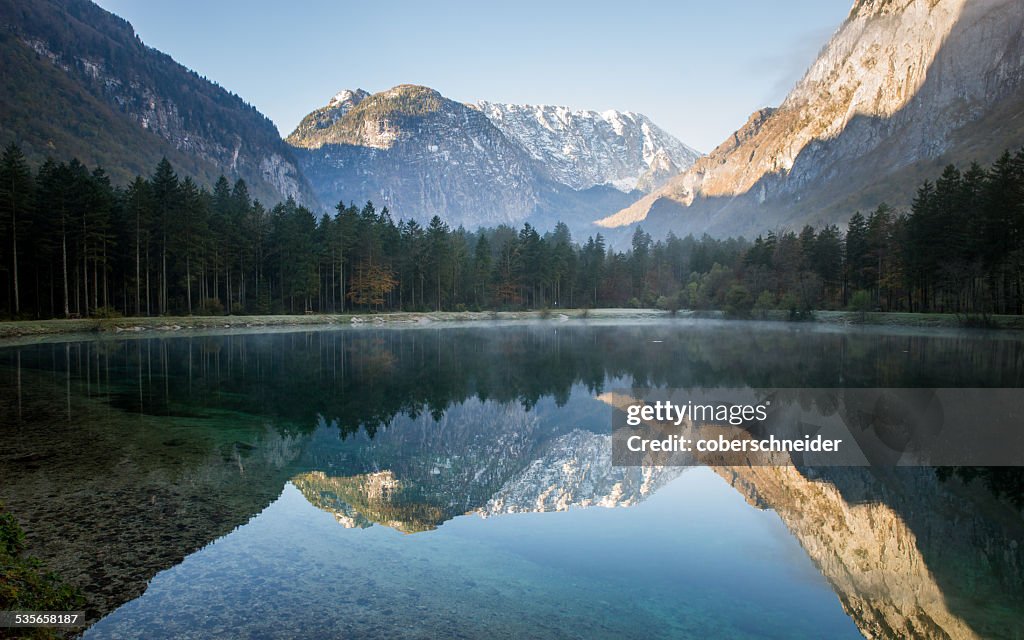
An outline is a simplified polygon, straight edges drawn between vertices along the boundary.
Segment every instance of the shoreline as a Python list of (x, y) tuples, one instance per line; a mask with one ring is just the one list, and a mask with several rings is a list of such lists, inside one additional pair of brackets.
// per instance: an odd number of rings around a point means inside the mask
[(372, 325), (419, 325), (437, 323), (460, 322), (543, 320), (557, 321), (578, 318), (605, 319), (641, 319), (671, 317), (669, 312), (653, 309), (602, 309), (594, 310), (570, 309), (557, 311), (469, 312), (406, 312), (282, 315), (186, 316), (165, 316), (94, 319), (64, 319), (0, 321), (0, 344), (9, 339), (64, 334), (125, 334), (195, 330), (278, 328), (296, 327), (338, 327)]
[(738, 322), (767, 322), (789, 324), (796, 326), (837, 325), (856, 327), (895, 327), (965, 329), (977, 328), (1004, 331), (1024, 330), (1024, 316), (1008, 315), (987, 316), (992, 326), (965, 328), (962, 317), (955, 314), (933, 314), (898, 312), (815, 311), (811, 319), (791, 322), (786, 311), (769, 311), (764, 317), (744, 319), (728, 318), (720, 311), (680, 311), (676, 313), (654, 309), (609, 308), (605, 309), (573, 309), (533, 311), (435, 312), (390, 312), (374, 314), (339, 314), (224, 316), (172, 316), (95, 319), (65, 319), (0, 321), (0, 345), (14, 339), (69, 334), (112, 334), (163, 333), (190, 330), (249, 329), (299, 327), (337, 327), (371, 325), (420, 325), (436, 323), (502, 321), (563, 321), (571, 319), (616, 320), (641, 319), (702, 319)]

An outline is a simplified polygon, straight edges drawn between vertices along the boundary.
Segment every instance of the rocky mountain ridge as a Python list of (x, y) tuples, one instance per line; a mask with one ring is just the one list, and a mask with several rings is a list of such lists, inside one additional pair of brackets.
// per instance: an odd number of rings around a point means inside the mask
[(315, 110), (303, 118), (289, 138), (305, 140), (312, 140), (316, 138), (319, 132), (329, 130), (336, 122), (371, 94), (361, 89), (354, 90), (344, 90), (332, 97), (326, 106)]
[(676, 139), (653, 123), (648, 117), (634, 112), (575, 110), (560, 106), (503, 104), (480, 101), (475, 104), (497, 128), (523, 146), (533, 158), (541, 162), (556, 181), (578, 190), (600, 185), (610, 185), (624, 192), (649, 189), (669, 174), (673, 175), (690, 166), (701, 154)]
[(574, 111), (561, 107), (533, 107), (485, 103), (467, 105), (447, 98), (431, 88), (414, 85), (401, 85), (372, 95), (362, 90), (343, 90), (325, 105), (306, 116), (287, 138), (322, 202), (329, 203), (372, 200), (388, 207), (396, 216), (426, 222), (435, 214), (452, 225), (476, 226), (533, 222), (544, 227), (562, 219), (579, 230), (601, 210), (611, 212), (637, 199), (636, 187), (652, 188), (688, 165), (699, 155), (638, 113)]
[(446, 98), (430, 88), (401, 84), (387, 91), (326, 107), (308, 116), (287, 139), (322, 203), (374, 201), (378, 206), (386, 206), (398, 217), (413, 218), (425, 223), (435, 214), (453, 225), (516, 223), (537, 207), (542, 186), (540, 174), (525, 150), (510, 141), (477, 110)]

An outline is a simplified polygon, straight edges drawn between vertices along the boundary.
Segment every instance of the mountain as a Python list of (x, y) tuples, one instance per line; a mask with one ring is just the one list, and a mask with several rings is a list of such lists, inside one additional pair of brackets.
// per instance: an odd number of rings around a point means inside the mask
[(636, 189), (647, 190), (693, 164), (701, 155), (658, 127), (648, 118), (641, 114), (612, 110), (601, 112), (583, 110), (575, 112), (565, 107), (500, 104), (481, 101), (475, 104), (497, 128), (525, 148), (533, 158), (539, 161), (556, 181), (578, 190), (607, 184), (627, 193)]
[(340, 92), (325, 106), (307, 115), (287, 138), (322, 203), (373, 201), (390, 208), (397, 216), (425, 222), (436, 214), (451, 224), (471, 227), (528, 221), (546, 227), (561, 219), (580, 232), (601, 211), (612, 213), (638, 199), (637, 184), (653, 184), (692, 162), (697, 154), (640, 115), (634, 113), (573, 111), (560, 107), (529, 107), (484, 103), (469, 105), (448, 99), (433, 89), (414, 85), (401, 85), (373, 95), (361, 90)]
[(855, 210), (873, 208), (883, 201), (898, 206), (909, 204), (921, 179), (938, 174), (946, 163), (990, 162), (1004, 150), (1024, 143), (1024, 4), (1017, 0), (857, 0), (848, 17), (801, 80), (778, 108), (756, 111), (742, 128), (686, 171), (655, 192), (597, 224), (613, 228), (643, 222), (646, 231), (707, 232), (717, 235), (755, 234), (777, 228), (846, 221)]
[(386, 205), (399, 216), (426, 221), (436, 214), (451, 223), (467, 225), (513, 223), (525, 218), (540, 201), (540, 177), (530, 157), (523, 149), (509, 140), (479, 111), (446, 98), (430, 88), (402, 84), (390, 90), (361, 98), (363, 92), (352, 92), (362, 99), (331, 103), (306, 117), (287, 139), (321, 201), (327, 204), (372, 200), (379, 206)]
[(0, 114), (0, 144), (18, 143), (31, 161), (39, 162), (49, 155), (61, 161), (77, 157), (89, 166), (100, 165), (118, 182), (122, 183), (139, 174), (148, 175), (165, 155), (179, 171), (210, 185), (222, 173), (232, 179), (243, 178), (254, 196), (273, 203), (290, 196), (310, 205), (314, 202), (313, 194), (272, 122), (238, 97), (175, 62), (171, 57), (144, 45), (126, 21), (85, 0), (0, 0)]

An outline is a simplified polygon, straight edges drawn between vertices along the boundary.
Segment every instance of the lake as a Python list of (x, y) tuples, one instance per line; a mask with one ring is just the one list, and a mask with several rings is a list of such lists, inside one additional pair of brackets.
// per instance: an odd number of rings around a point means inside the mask
[(344, 638), (856, 638), (861, 637), (1024, 638), (1024, 516), (1012, 500), (1020, 489), (1001, 474), (963, 475), (927, 467), (618, 467), (611, 464), (611, 410), (604, 393), (630, 387), (1024, 387), (1024, 340), (1012, 333), (856, 328), (690, 320), (592, 321), (380, 327), (65, 338), (0, 348), (0, 499), (25, 529), (31, 552), (86, 594), (90, 623), (85, 638), (339, 637)]

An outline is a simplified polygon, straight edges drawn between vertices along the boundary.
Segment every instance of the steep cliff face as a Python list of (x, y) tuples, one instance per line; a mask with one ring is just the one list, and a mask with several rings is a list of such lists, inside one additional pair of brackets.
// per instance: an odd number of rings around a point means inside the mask
[(610, 185), (622, 191), (646, 190), (692, 164), (701, 155), (658, 127), (646, 116), (632, 112), (573, 110), (557, 106), (500, 104), (480, 101), (476, 105), (496, 127), (525, 148), (533, 158), (540, 162), (555, 181), (578, 190), (600, 185)]
[(1024, 143), (1024, 122), (1011, 116), (1024, 104), (1024, 5), (1014, 0), (876, 0), (856, 2), (849, 16), (808, 71), (778, 109), (758, 111), (742, 129), (683, 174), (629, 208), (599, 223), (612, 228), (644, 220), (653, 211), (660, 211), (657, 224), (688, 231), (751, 234), (782, 226), (845, 220), (854, 208), (877, 205), (882, 199), (897, 205), (909, 203), (919, 178), (947, 161), (990, 160), (1007, 148)]
[(0, 0), (0, 54), (5, 68), (4, 87), (0, 100), (5, 116), (0, 126), (0, 140), (19, 142), (31, 159), (38, 161), (51, 154), (63, 160), (75, 155), (88, 164), (100, 164), (119, 181), (150, 172), (161, 157), (166, 155), (182, 172), (209, 183), (221, 174), (246, 180), (253, 194), (271, 203), (291, 196), (310, 205), (315, 200), (290, 151), (281, 140), (273, 123), (237, 96), (208, 81), (140, 41), (129, 23), (84, 0), (41, 0), (29, 3)]

